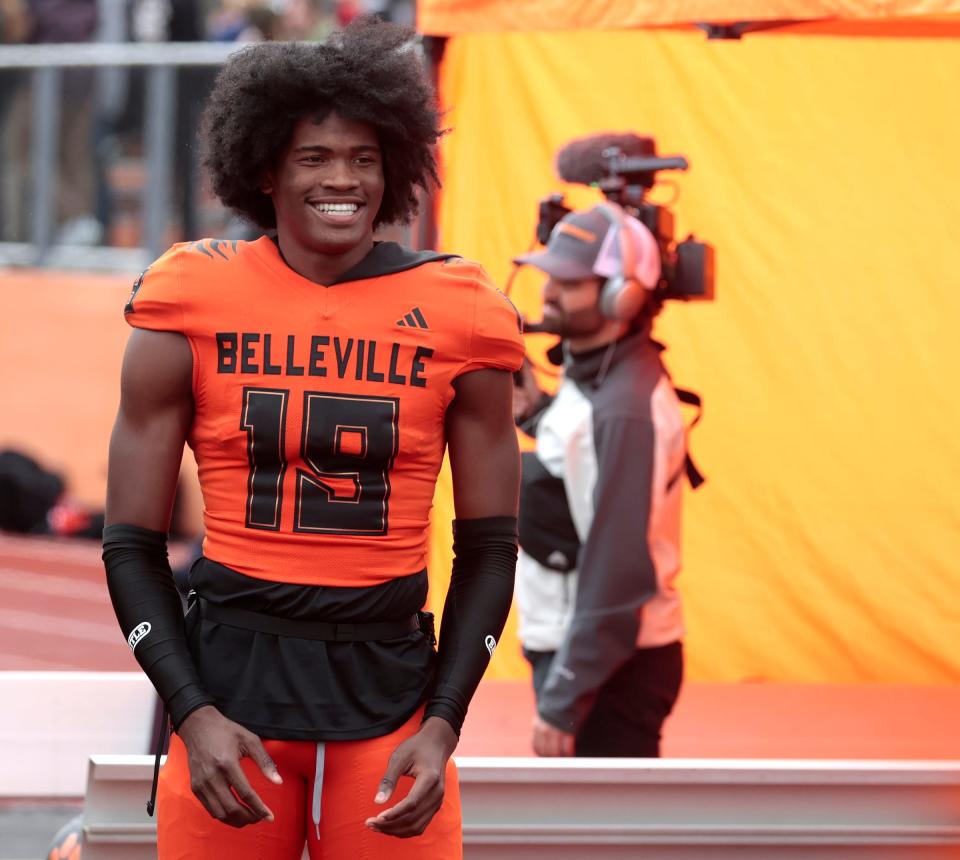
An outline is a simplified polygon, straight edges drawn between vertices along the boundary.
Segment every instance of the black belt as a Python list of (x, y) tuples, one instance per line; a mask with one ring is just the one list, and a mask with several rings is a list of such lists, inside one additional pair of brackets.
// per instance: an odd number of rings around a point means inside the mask
[(334, 623), (293, 619), (213, 604), (202, 598), (196, 598), (196, 604), (203, 618), (226, 625), (279, 636), (321, 641), (378, 641), (399, 638), (420, 630), (432, 637), (433, 617), (431, 613), (419, 612), (402, 620), (365, 623)]

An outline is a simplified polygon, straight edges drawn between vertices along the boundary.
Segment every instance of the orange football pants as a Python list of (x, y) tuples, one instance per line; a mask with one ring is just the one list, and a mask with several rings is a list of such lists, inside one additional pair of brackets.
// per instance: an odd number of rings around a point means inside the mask
[(264, 740), (264, 744), (283, 779), (283, 785), (272, 784), (249, 758), (240, 763), (254, 790), (274, 814), (274, 822), (262, 822), (237, 829), (213, 819), (191, 791), (186, 749), (179, 737), (172, 735), (168, 757), (160, 775), (157, 806), (158, 859), (166, 860), (301, 860), (305, 842), (312, 860), (423, 860), (462, 860), (460, 794), (454, 761), (448, 761), (443, 804), (421, 836), (407, 839), (376, 833), (364, 826), (364, 821), (396, 803), (408, 794), (414, 779), (403, 776), (388, 803), (376, 806), (373, 800), (393, 749), (418, 730), (422, 717), (422, 709), (396, 732), (367, 740), (321, 742)]

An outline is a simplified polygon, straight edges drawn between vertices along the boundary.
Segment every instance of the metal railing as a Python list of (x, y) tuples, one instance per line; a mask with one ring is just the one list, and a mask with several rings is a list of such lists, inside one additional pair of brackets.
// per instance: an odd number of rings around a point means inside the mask
[[(80, 44), (0, 45), (0, 70), (29, 70), (32, 82), (30, 171), (32, 179), (29, 194), (29, 243), (0, 242), (0, 263), (20, 265), (53, 265), (67, 267), (137, 269), (161, 254), (166, 248), (165, 236), (170, 217), (174, 122), (177, 94), (176, 69), (184, 67), (218, 67), (234, 52), (245, 46), (237, 43), (86, 43)], [(144, 160), (147, 178), (141, 200), (142, 248), (125, 248), (65, 246), (54, 247), (56, 182), (60, 124), (63, 109), (61, 87), (64, 75), (74, 68), (144, 68), (146, 76), (144, 107)]]

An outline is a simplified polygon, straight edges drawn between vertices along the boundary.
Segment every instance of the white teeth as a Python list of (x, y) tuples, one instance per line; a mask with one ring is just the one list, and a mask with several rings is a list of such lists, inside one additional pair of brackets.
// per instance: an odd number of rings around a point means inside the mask
[(321, 212), (327, 214), (350, 215), (354, 214), (359, 209), (358, 204), (354, 203), (332, 204), (334, 203), (319, 203), (314, 205), (316, 209)]

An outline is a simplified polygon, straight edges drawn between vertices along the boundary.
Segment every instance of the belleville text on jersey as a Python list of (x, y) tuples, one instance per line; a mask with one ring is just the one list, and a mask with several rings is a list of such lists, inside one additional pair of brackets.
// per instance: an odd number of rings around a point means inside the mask
[(348, 378), (358, 381), (382, 382), (424, 388), (427, 384), (425, 361), (434, 355), (432, 348), (396, 343), (379, 343), (375, 340), (314, 334), (308, 337), (257, 332), (217, 332), (216, 337), (218, 353), (217, 374), (305, 376)]

